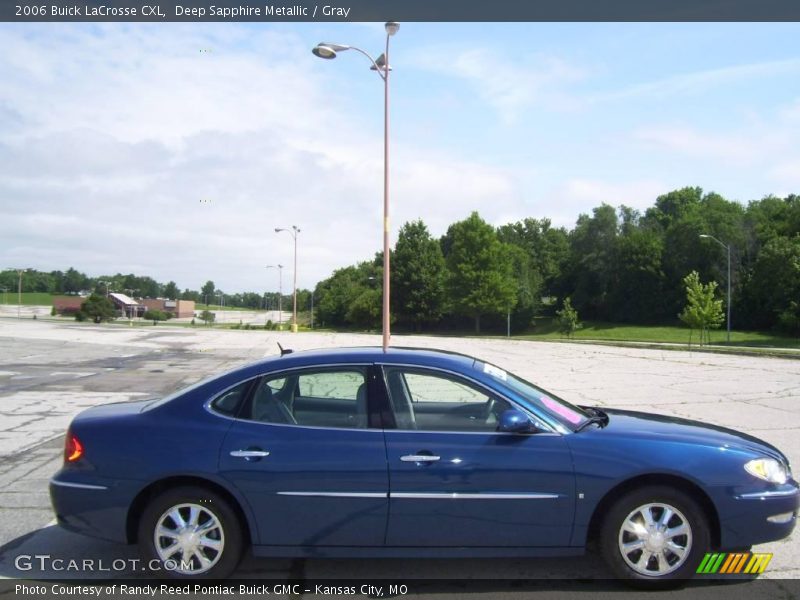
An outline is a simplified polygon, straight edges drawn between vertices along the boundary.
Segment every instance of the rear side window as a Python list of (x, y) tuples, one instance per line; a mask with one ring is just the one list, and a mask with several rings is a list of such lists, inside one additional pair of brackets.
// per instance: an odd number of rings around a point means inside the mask
[(353, 428), (360, 429), (368, 427), (367, 384), (366, 367), (351, 367), (329, 368), (304, 369), (267, 377), (260, 381), (253, 394), (249, 409), (243, 411), (246, 418), (264, 423), (335, 428)]

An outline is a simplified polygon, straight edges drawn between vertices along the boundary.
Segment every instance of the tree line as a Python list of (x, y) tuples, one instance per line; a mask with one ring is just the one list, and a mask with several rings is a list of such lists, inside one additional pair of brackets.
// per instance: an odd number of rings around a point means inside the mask
[[(138, 298), (164, 298), (174, 300), (191, 300), (203, 305), (222, 304), (229, 307), (277, 310), (280, 304), (284, 310), (291, 310), (292, 294), (248, 292), (226, 293), (209, 280), (198, 291), (186, 288), (181, 291), (175, 281), (160, 283), (151, 277), (131, 274), (120, 274), (91, 277), (71, 267), (66, 272), (56, 271), (46, 272), (29, 269), (24, 272), (22, 278), (22, 292), (36, 292), (60, 295), (96, 294), (104, 297), (109, 292), (121, 293)], [(18, 290), (19, 280), (17, 270), (5, 270), (0, 273), (0, 290), (5, 290), (10, 302), (14, 302), (14, 295)], [(311, 294), (310, 290), (298, 290), (298, 307), (304, 307), (308, 310)]]
[[(404, 224), (392, 253), (391, 291), (393, 319), (398, 327), (417, 330), (428, 328), (504, 328), (508, 314), (515, 331), (530, 329), (535, 315), (555, 313), (567, 297), (582, 319), (635, 324), (677, 324), (686, 302), (686, 276), (696, 271), (700, 282), (717, 282), (715, 292), (723, 302), (727, 283), (728, 245), (731, 258), (732, 322), (736, 329), (779, 329), (797, 334), (800, 322), (800, 196), (768, 197), (744, 205), (690, 186), (660, 196), (643, 213), (623, 205), (616, 208), (605, 203), (578, 217), (574, 228), (553, 227), (549, 218), (529, 218), (494, 228), (475, 212), (450, 226), (443, 236), (435, 240), (422, 220)], [(318, 320), (327, 325), (380, 328), (382, 256), (379, 252), (374, 259), (340, 269), (316, 286)]]

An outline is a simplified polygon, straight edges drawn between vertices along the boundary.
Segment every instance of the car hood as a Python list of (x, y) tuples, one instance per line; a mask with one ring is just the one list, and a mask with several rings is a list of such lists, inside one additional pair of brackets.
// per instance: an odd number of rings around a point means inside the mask
[(650, 438), (654, 440), (661, 438), (672, 441), (683, 441), (711, 446), (723, 446), (739, 448), (765, 454), (780, 460), (788, 465), (788, 460), (777, 448), (758, 438), (738, 431), (697, 421), (677, 417), (624, 410), (602, 408), (609, 417), (608, 424), (602, 429), (611, 434)]

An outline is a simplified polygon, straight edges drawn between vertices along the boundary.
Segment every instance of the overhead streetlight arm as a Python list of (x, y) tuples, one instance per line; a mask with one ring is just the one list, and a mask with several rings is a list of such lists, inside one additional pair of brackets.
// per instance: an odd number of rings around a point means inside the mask
[(377, 72), (381, 79), (385, 80), (384, 69), (388, 68), (388, 65), (381, 65), (367, 52), (357, 47), (323, 42), (312, 49), (312, 53), (321, 58), (330, 60), (336, 58), (337, 52), (348, 50), (354, 50), (365, 56), (372, 64), (372, 70)]

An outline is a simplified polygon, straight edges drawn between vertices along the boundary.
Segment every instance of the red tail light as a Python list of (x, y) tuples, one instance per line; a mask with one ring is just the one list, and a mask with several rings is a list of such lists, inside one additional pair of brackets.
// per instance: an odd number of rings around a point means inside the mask
[(65, 455), (64, 453), (65, 462), (74, 462), (80, 459), (84, 453), (84, 449), (83, 445), (75, 435), (68, 431), (65, 444)]

